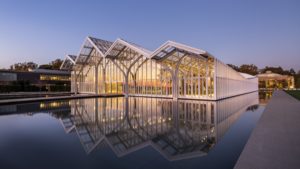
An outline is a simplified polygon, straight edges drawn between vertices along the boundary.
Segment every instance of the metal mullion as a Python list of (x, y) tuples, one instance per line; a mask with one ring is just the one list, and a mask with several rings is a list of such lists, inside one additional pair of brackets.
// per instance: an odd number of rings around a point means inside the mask
[(191, 91), (191, 95), (192, 97), (194, 92), (193, 89), (194, 85), (193, 84), (194, 79), (193, 78), (193, 71), (191, 68), (190, 75), (190, 79)]
[(201, 96), (200, 91), (201, 90), (200, 87), (201, 89), (200, 82), (200, 75), (201, 71), (200, 64), (200, 60), (198, 60), (198, 73), (197, 77), (198, 83), (198, 97), (200, 97)]

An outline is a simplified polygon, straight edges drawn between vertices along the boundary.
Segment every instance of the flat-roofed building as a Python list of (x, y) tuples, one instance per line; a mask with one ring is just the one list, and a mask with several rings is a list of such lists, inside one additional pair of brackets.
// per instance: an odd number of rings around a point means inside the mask
[(36, 69), (26, 72), (22, 72), (7, 70), (0, 70), (0, 84), (3, 91), (1, 89), (0, 91), (3, 92), (21, 91), (25, 89), (20, 88), (20, 85), (32, 86), (30, 87), (32, 88), (27, 90), (38, 91), (70, 91), (70, 86), (71, 80), (70, 73), (69, 71), (55, 70), (40, 69)]
[(295, 85), (294, 84), (294, 77), (292, 76), (287, 75), (283, 75), (271, 72), (272, 71), (266, 71), (266, 73), (259, 74), (257, 75), (259, 82), (259, 88), (262, 89), (272, 90), (275, 89), (293, 89)]

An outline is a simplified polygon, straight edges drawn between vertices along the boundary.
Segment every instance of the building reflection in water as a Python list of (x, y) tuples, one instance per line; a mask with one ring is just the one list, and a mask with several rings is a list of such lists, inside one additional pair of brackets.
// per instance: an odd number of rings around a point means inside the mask
[(131, 97), (126, 99), (122, 97), (108, 98), (83, 99), (71, 101), (71, 113), (67, 116), (60, 119), (63, 126), (66, 132), (76, 132), (86, 152), (90, 153), (96, 149), (101, 150), (101, 143), (107, 144), (115, 153), (119, 158), (147, 146), (151, 146), (166, 158), (171, 161), (206, 155), (222, 137), (233, 123), (237, 120), (242, 113), (248, 110), (252, 110), (258, 103), (258, 93), (250, 93), (252, 94), (243, 95), (215, 102), (211, 101), (187, 100), (181, 100), (175, 101), (170, 99), (139, 97)]
[(266, 91), (259, 91), (259, 103), (262, 105), (267, 105), (267, 104), (272, 97), (274, 91), (268, 90), (264, 90)]

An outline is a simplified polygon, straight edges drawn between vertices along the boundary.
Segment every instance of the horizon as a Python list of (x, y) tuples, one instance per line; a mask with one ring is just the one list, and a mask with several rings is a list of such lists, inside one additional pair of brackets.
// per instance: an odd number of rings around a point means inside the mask
[(33, 1), (0, 1), (0, 32), (3, 36), (0, 40), (0, 68), (9, 68), (10, 65), (21, 62), (34, 62), (40, 65), (46, 64), (55, 59), (64, 59), (66, 54), (73, 54), (77, 55), (85, 37), (90, 36), (111, 41), (115, 41), (119, 37), (138, 44), (153, 51), (166, 41), (171, 40), (207, 51), (226, 64), (233, 64), (239, 66), (243, 64), (255, 64), (260, 70), (266, 66), (281, 67), (288, 70), (293, 68), (297, 73), (300, 69), (300, 51), (299, 47), (300, 41), (300, 1), (258, 1), (244, 2), (232, 0), (224, 2), (220, 1), (177, 1), (173, 3), (155, 1), (140, 3), (134, 0), (123, 2), (112, 1), (108, 2), (92, 1), (52, 1), (45, 1), (41, 2), (32, 0)]

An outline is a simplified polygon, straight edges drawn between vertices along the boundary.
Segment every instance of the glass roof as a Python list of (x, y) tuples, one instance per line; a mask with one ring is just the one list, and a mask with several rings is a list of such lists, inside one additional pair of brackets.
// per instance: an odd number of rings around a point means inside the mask
[(135, 43), (127, 41), (123, 39), (122, 40), (137, 48), (143, 51), (144, 52), (149, 54), (152, 53), (151, 51)]
[[(118, 57), (122, 54), (123, 55), (131, 55), (134, 50), (134, 53), (138, 53), (145, 56), (148, 55), (146, 56), (150, 55), (151, 51), (140, 46), (134, 43), (126, 41), (122, 39), (118, 39), (114, 44), (111, 50), (106, 55), (106, 56), (111, 58)], [(128, 50), (129, 49), (131, 50)]]
[(60, 70), (61, 69), (62, 70), (71, 70), (73, 66), (73, 64), (70, 60), (66, 59), (61, 66)]
[(76, 60), (76, 64), (84, 64), (87, 60), (89, 56), (94, 48), (92, 44), (87, 40), (84, 43), (84, 44), (77, 59)]
[(69, 58), (72, 59), (73, 62), (75, 62), (75, 61), (77, 57), (78, 56), (72, 55), (68, 55)]
[[(178, 60), (178, 58), (174, 58), (174, 57), (178, 57), (180, 58), (184, 55), (189, 55), (187, 56), (199, 58), (206, 59), (209, 57), (209, 54), (206, 52), (200, 49), (195, 48), (182, 44), (171, 41), (168, 41), (160, 47), (154, 52), (152, 53), (150, 57), (157, 60), (164, 60), (167, 58), (170, 60), (174, 61), (174, 62)], [(179, 55), (177, 54), (179, 56), (175, 56), (176, 54), (174, 53), (179, 53)]]
[(91, 37), (89, 37), (90, 39), (97, 47), (102, 53), (103, 54), (107, 53), (106, 52), (110, 47), (110, 46), (114, 43), (106, 40), (104, 40)]
[(116, 57), (120, 55), (126, 48), (126, 46), (120, 43), (116, 43), (115, 45), (114, 43), (114, 46), (109, 52), (106, 56), (109, 57)]
[(76, 59), (78, 57), (74, 55), (67, 55), (60, 68), (62, 70), (72, 70), (73, 67)]
[[(177, 48), (173, 46), (167, 46), (164, 48), (151, 58), (158, 60), (162, 59), (166, 59), (167, 58), (171, 60), (176, 61), (184, 55), (186, 54), (187, 55), (197, 57), (203, 58), (207, 58), (207, 56), (205, 55), (200, 54), (196, 54), (192, 52), (187, 51), (182, 49)], [(177, 51), (178, 54), (174, 55)], [(175, 57), (177, 58), (174, 58)]]

